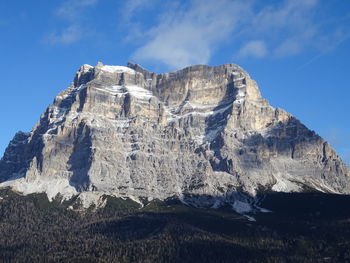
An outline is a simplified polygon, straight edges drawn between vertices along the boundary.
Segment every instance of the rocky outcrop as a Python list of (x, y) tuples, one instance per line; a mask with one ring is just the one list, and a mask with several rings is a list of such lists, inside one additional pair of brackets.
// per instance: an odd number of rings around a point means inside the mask
[(203, 65), (192, 66), (176, 72), (161, 74), (149, 72), (138, 65), (129, 63), (127, 67), (98, 64), (94, 67), (87, 65), (82, 66), (69, 89), (59, 93), (30, 134), (18, 133), (8, 147), (0, 163), (0, 176), (1, 186), (11, 186), (20, 192), (47, 192), (50, 198), (60, 195), (67, 198), (77, 194), (86, 195), (106, 193), (122, 197), (160, 199), (176, 196), (195, 205), (207, 204), (217, 206), (224, 202), (230, 202), (239, 209), (245, 209), (239, 202), (243, 193), (253, 196), (263, 190), (290, 192), (308, 189), (336, 193), (350, 193), (350, 182), (349, 171), (331, 147), (320, 136), (308, 129), (294, 117), (283, 110), (271, 107), (261, 95), (257, 85), (243, 69), (233, 64), (211, 67)]

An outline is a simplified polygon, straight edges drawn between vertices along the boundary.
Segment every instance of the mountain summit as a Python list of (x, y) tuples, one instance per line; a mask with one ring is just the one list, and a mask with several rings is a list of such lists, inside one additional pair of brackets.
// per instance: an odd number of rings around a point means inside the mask
[(77, 73), (71, 86), (56, 96), (53, 102), (42, 115), (39, 121), (30, 133), (19, 132), (9, 144), (0, 163), (0, 187), (10, 187), (25, 194), (45, 191), (50, 199), (60, 196), (67, 199), (78, 194), (85, 206), (100, 202), (103, 194), (140, 200), (163, 199), (176, 196), (184, 202), (197, 206), (210, 206), (217, 207), (226, 203), (232, 204), (237, 211), (249, 210), (246, 196), (254, 196), (262, 191), (299, 192), (307, 190), (331, 193), (350, 193), (350, 172), (333, 150), (322, 138), (284, 110), (272, 107), (261, 95), (257, 85), (243, 69), (233, 63), (213, 67), (202, 65), (191, 66), (172, 73), (158, 74), (147, 71), (137, 64), (128, 63), (128, 67), (103, 65), (100, 61), (96, 66), (83, 65)]

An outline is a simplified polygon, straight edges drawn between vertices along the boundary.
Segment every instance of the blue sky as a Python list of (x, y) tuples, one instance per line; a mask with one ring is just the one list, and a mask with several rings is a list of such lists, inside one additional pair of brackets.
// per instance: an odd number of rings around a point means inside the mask
[(349, 115), (350, 81), (350, 1), (342, 0), (192, 0), (185, 1), (163, 0), (67, 0), (34, 1), (13, 0), (0, 2), (0, 56), (1, 60), (0, 105), (1, 118), (0, 133), (0, 156), (17, 130), (30, 131), (38, 120), (40, 115), (51, 102), (58, 92), (68, 87), (80, 65), (85, 63), (95, 65), (98, 61), (115, 65), (124, 65), (130, 60), (138, 63), (152, 71), (159, 72), (172, 71), (193, 64), (217, 65), (227, 63), (235, 63), (245, 68), (258, 83), (264, 97), (268, 99), (272, 106), (283, 108), (294, 115), (310, 128), (328, 140), (346, 162), (350, 165), (350, 119)]

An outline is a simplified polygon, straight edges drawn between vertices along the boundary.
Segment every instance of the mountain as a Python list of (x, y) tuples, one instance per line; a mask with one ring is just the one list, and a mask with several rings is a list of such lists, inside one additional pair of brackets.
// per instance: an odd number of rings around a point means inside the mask
[(266, 99), (261, 96), (258, 86), (243, 69), (233, 63), (213, 67), (202, 65), (191, 66), (172, 73), (158, 74), (147, 71), (137, 64), (129, 63), (128, 67), (103, 65), (100, 61), (96, 66), (83, 65), (77, 73), (71, 86), (57, 95), (30, 133), (17, 132), (7, 148), (0, 164), (0, 187), (10, 187), (20, 193), (46, 193), (51, 200), (59, 197), (65, 200), (78, 195), (83, 206), (88, 207), (92, 204), (103, 206), (104, 194), (138, 201), (176, 197), (186, 204), (203, 207), (219, 207), (229, 203), (238, 212), (249, 212), (254, 205), (256, 195), (261, 192), (294, 192), (315, 191), (344, 194), (350, 193), (350, 172), (328, 143), (290, 114), (281, 109), (271, 107)]

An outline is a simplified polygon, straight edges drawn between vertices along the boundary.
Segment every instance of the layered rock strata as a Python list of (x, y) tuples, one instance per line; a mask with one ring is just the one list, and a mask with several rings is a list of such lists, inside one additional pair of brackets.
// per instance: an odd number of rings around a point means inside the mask
[(242, 196), (254, 196), (260, 191), (298, 192), (307, 189), (335, 193), (350, 193), (350, 182), (349, 171), (328, 143), (286, 111), (272, 107), (261, 95), (255, 81), (239, 66), (231, 64), (213, 67), (202, 65), (192, 66), (172, 73), (158, 74), (149, 72), (134, 63), (127, 66), (107, 66), (99, 63), (94, 67), (84, 64), (77, 73), (71, 86), (56, 96), (53, 103), (42, 115), (39, 121), (30, 133), (17, 133), (9, 145), (0, 163), (0, 186), (10, 186), (23, 193), (46, 192), (51, 199), (58, 195), (67, 198), (80, 194), (85, 202), (98, 202), (97, 195), (106, 194), (137, 199), (164, 199), (174, 196), (194, 205), (204, 204), (216, 207), (228, 202), (242, 210), (246, 209)]

